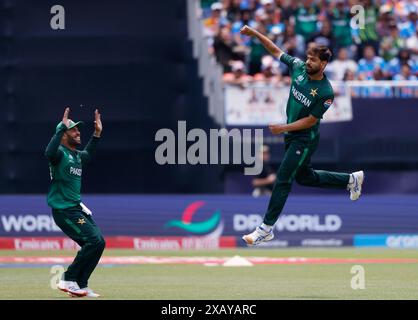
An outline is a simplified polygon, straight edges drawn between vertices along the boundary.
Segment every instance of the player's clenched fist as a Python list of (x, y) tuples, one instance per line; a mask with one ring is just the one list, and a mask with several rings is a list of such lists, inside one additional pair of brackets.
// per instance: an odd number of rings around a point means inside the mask
[(244, 35), (251, 36), (255, 35), (254, 34), (254, 29), (246, 25), (245, 25), (240, 29), (240, 33)]
[(271, 124), (270, 123), (269, 128), (272, 134), (280, 134), (285, 132), (286, 130), (284, 126), (279, 124)]

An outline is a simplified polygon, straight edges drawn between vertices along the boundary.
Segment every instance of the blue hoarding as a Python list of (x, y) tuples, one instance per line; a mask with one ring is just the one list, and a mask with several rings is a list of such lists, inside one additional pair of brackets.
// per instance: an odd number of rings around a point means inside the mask
[[(156, 196), (134, 195), (91, 195), (83, 197), (83, 201), (93, 212), (94, 218), (106, 236), (201, 236), (213, 234), (239, 237), (251, 231), (262, 222), (262, 218), (268, 203), (268, 198), (254, 198), (247, 196), (204, 195), (188, 196), (184, 195)], [(275, 227), (276, 239), (270, 244), (276, 247), (299, 246), (335, 246), (352, 245), (361, 246), (368, 245), (383, 246), (408, 243), (410, 247), (414, 240), (411, 236), (418, 234), (418, 196), (365, 196), (357, 202), (351, 202), (347, 196), (290, 196), (283, 212)], [(0, 236), (6, 237), (25, 236), (53, 236), (62, 235), (61, 231), (54, 224), (44, 196), (0, 196)], [(391, 235), (409, 235), (410, 238), (388, 238)]]

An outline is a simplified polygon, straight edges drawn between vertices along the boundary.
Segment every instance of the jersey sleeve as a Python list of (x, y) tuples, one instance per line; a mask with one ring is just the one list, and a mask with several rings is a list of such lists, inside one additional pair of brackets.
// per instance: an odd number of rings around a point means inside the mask
[(47, 146), (45, 151), (45, 155), (51, 163), (53, 165), (55, 165), (59, 163), (62, 157), (62, 152), (59, 148), (61, 141), (63, 135), (66, 130), (65, 124), (61, 124), (58, 130), (54, 135)]
[(92, 136), (89, 141), (84, 150), (82, 151), (80, 151), (80, 155), (82, 163), (83, 164), (88, 163), (94, 155), (96, 153), (96, 149), (100, 138), (93, 136)]
[(322, 98), (315, 104), (310, 113), (312, 115), (316, 118), (318, 119), (322, 119), (324, 113), (329, 109), (332, 104), (334, 100), (334, 96), (332, 95), (330, 95)]
[(283, 53), (280, 57), (280, 61), (287, 65), (289, 69), (290, 73), (292, 73), (297, 69), (301, 68), (306, 64), (301, 59), (291, 56), (285, 53)]

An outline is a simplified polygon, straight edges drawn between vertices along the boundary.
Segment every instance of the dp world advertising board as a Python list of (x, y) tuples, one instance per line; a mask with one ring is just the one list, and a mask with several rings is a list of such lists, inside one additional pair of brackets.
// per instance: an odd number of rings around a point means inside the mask
[[(107, 239), (108, 247), (114, 247), (144, 249), (194, 249), (244, 246), (241, 236), (252, 231), (260, 224), (268, 203), (268, 197), (254, 198), (247, 196), (221, 196), (207, 195), (185, 196), (90, 195), (82, 197), (83, 203), (93, 211), (93, 216)], [(291, 247), (295, 246), (314, 247), (366, 246), (418, 248), (418, 196), (365, 196), (356, 202), (351, 202), (347, 196), (290, 196), (283, 212), (275, 226), (275, 239), (262, 245), (266, 247)], [(54, 223), (44, 196), (0, 196), (0, 248), (29, 249), (55, 249), (70, 248), (74, 246)]]

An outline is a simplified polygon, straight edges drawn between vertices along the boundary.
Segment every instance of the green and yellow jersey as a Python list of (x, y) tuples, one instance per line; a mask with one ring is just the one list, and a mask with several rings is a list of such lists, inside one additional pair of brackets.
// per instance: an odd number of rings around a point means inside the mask
[(50, 174), (51, 178), (51, 183), (47, 199), (48, 205), (54, 209), (65, 209), (79, 205), (81, 201), (82, 166), (89, 161), (95, 152), (99, 138), (92, 136), (86, 147), (83, 151), (76, 150), (74, 151), (60, 144), (62, 136), (66, 130), (65, 125), (61, 124), (57, 129), (56, 133), (51, 140), (46, 149), (45, 153), (49, 161)]
[(332, 104), (334, 99), (333, 89), (325, 74), (322, 80), (310, 80), (306, 70), (306, 63), (299, 59), (284, 53), (280, 56), (280, 61), (286, 64), (289, 68), (292, 80), (289, 97), (286, 108), (287, 120), (287, 124), (292, 123), (298, 120), (312, 115), (319, 120), (313, 127), (308, 129), (286, 133), (289, 136), (308, 136), (312, 139), (318, 135), (320, 120)]

